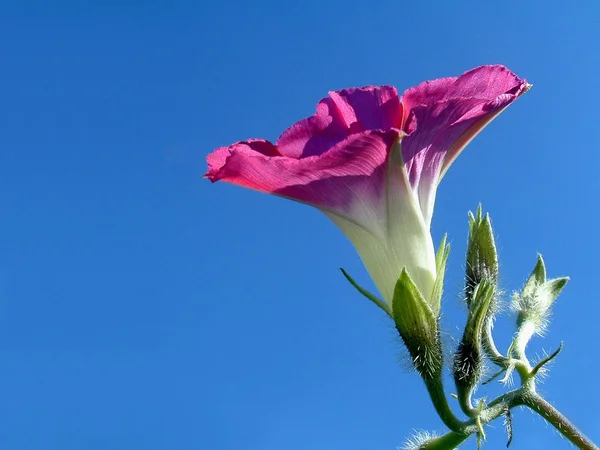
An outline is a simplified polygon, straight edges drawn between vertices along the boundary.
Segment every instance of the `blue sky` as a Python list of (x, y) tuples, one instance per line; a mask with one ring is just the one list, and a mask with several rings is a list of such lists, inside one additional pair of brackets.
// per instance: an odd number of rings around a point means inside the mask
[[(286, 126), (310, 114), (328, 90), (372, 84), (393, 84), (401, 91), (426, 79), (456, 75), (483, 63), (503, 63), (535, 86), (487, 128), (458, 159), (439, 188), (432, 230), (436, 242), (448, 231), (452, 244), (442, 322), (450, 349), (466, 316), (460, 302), (468, 211), (481, 202), (492, 215), (500, 253), (502, 287), (509, 293), (523, 283), (541, 251), (551, 276), (569, 275), (573, 278), (556, 305), (553, 324), (547, 338), (532, 342), (532, 354), (566, 345), (540, 391), (595, 440), (600, 441), (599, 391), (596, 386), (599, 303), (596, 291), (598, 198), (599, 188), (597, 143), (600, 54), (599, 7), (593, 2), (487, 2), (311, 0), (285, 3), (272, 0), (203, 2), (32, 2), (1, 2), (0, 13), (0, 447), (7, 450), (135, 449), (392, 450), (416, 429), (443, 430), (417, 375), (408, 371), (399, 338), (381, 312), (352, 289), (337, 270), (342, 266), (366, 286), (372, 286), (352, 246), (319, 211), (288, 201), (201, 179), (207, 154), (214, 148), (251, 137), (275, 139)], [(569, 448), (569, 444), (530, 412), (515, 411), (513, 449)], [(490, 428), (488, 449), (504, 446), (504, 429), (499, 421)], [(507, 348), (513, 319), (502, 318), (498, 326), (498, 341)]]

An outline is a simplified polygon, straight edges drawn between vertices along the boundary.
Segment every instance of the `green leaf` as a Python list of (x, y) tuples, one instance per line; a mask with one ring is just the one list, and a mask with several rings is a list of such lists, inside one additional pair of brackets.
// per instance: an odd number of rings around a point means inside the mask
[(343, 268), (339, 268), (348, 281), (364, 296), (375, 304), (385, 312), (393, 319), (392, 314), (390, 309), (388, 305), (383, 301), (376, 297), (376, 296), (360, 286), (352, 278)]

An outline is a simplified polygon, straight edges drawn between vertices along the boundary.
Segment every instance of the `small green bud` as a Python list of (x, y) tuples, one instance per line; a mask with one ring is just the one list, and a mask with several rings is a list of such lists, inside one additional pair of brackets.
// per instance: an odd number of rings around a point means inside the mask
[(542, 256), (538, 254), (538, 260), (531, 274), (525, 284), (521, 292), (513, 296), (512, 309), (518, 313), (518, 324), (521, 329), (526, 323), (533, 327), (534, 331), (540, 335), (545, 330), (550, 313), (550, 309), (552, 305), (564, 288), (569, 279), (568, 277), (563, 277), (547, 280), (546, 277), (546, 269)]
[(484, 280), (488, 280), (496, 285), (498, 278), (498, 257), (489, 213), (483, 216), (481, 205), (480, 205), (475, 216), (469, 211), (469, 233), (466, 262), (466, 300), (468, 305), (471, 301), (475, 287)]
[(442, 349), (439, 336), (438, 321), (438, 315), (434, 314), (431, 307), (410, 277), (407, 271), (403, 268), (395, 287), (392, 308), (392, 317), (399, 333), (410, 354), (415, 367), (422, 376), (429, 379), (440, 374), (442, 369)]

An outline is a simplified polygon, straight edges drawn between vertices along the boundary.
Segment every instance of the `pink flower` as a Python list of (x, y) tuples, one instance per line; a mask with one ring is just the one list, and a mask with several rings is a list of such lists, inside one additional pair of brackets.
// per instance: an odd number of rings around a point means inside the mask
[[(274, 144), (265, 140), (249, 140), (218, 149), (207, 157), (208, 172), (205, 176), (213, 182), (220, 180), (305, 203), (320, 209), (344, 232), (354, 245), (382, 296), (391, 307), (394, 289), (401, 271), (405, 268), (425, 299), (430, 298), (436, 277), (435, 253), (430, 228), (437, 186), (446, 171), (462, 150), (486, 125), (530, 86), (503, 66), (482, 66), (457, 77), (429, 81), (409, 89), (400, 98), (396, 89), (390, 86), (355, 88), (332, 92), (318, 104), (316, 114), (293, 125), (285, 131)], [(440, 306), (431, 304), (436, 316)]]

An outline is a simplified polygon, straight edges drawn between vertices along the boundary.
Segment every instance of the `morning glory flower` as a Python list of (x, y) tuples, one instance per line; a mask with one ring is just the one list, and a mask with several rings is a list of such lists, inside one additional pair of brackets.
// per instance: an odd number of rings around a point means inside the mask
[(213, 182), (222, 181), (295, 200), (318, 208), (338, 226), (354, 245), (385, 302), (391, 308), (396, 284), (404, 268), (437, 318), (439, 314), (439, 301), (433, 294), (436, 277), (436, 256), (430, 229), (437, 187), (446, 172), (465, 146), (494, 118), (528, 89), (529, 85), (502, 65), (478, 67), (457, 77), (428, 81), (407, 90), (400, 96), (392, 86), (371, 86), (334, 91), (318, 103), (315, 114), (292, 125), (274, 143), (261, 139), (252, 139), (217, 149), (207, 157), (208, 171), (205, 176)]

